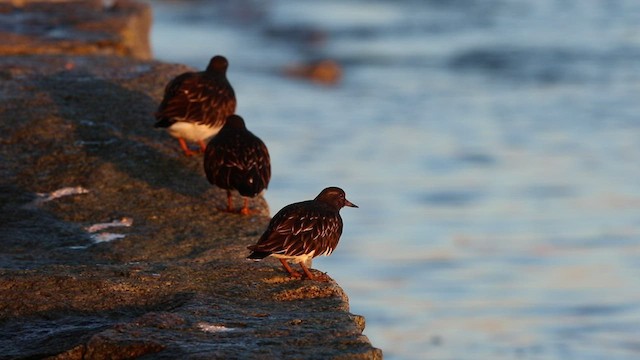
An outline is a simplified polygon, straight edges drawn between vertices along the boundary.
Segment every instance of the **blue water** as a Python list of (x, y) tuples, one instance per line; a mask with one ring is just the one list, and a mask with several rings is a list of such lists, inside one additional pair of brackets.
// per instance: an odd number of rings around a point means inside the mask
[[(152, 37), (155, 56), (161, 60), (203, 68), (213, 54), (225, 54), (231, 63), (228, 76), (238, 95), (238, 113), (244, 117), (250, 129), (265, 141), (272, 155), (273, 178), (266, 196), (273, 213), (290, 202), (313, 198), (324, 186), (337, 185), (361, 208), (342, 210), (345, 228), (339, 248), (331, 257), (314, 260), (314, 268), (329, 272), (349, 294), (351, 311), (367, 318), (366, 336), (391, 359), (640, 359), (640, 5), (639, 1), (554, 0), (356, 1), (152, 1), (155, 19)], [(333, 59), (342, 65), (343, 79), (331, 87), (284, 76), (281, 71), (290, 65), (322, 58)]]

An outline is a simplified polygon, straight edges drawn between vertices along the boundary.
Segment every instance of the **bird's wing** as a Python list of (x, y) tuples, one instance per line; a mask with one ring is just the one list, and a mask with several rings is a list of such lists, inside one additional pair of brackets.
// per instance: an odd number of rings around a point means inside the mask
[(263, 142), (252, 134), (245, 134), (233, 133), (227, 136), (228, 132), (223, 129), (221, 133), (210, 141), (205, 152), (204, 166), (209, 181), (223, 188), (236, 188), (243, 196), (254, 196), (266, 188), (271, 177), (270, 157), (267, 149)]
[(238, 152), (238, 166), (241, 170), (237, 175), (242, 178), (236, 179), (244, 185), (238, 188), (241, 194), (248, 196), (254, 195), (267, 188), (271, 175), (270, 157), (267, 147), (260, 139), (249, 133), (247, 139), (246, 144), (243, 151)]
[(183, 121), (196, 123), (200, 124), (219, 125), (223, 124), (226, 117), (234, 112), (236, 106), (235, 95), (232, 89), (226, 80), (218, 83), (207, 78), (203, 77), (202, 73), (186, 73), (177, 77), (169, 83), (165, 89), (165, 94), (156, 116), (158, 118), (169, 118), (178, 121)]
[(267, 230), (256, 245), (255, 250), (265, 251), (290, 256), (299, 256), (313, 252), (314, 256), (323, 255), (329, 255), (336, 247), (342, 231), (342, 220), (337, 213), (320, 207), (300, 206), (305, 203), (296, 203), (283, 208), (272, 220)]

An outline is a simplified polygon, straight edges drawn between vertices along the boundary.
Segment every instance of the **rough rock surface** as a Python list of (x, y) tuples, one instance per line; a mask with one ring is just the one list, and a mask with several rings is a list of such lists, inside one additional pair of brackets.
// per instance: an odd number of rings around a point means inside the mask
[[(252, 200), (251, 207), (261, 210), (259, 215), (247, 217), (218, 211), (225, 206), (225, 192), (210, 185), (204, 175), (200, 157), (183, 157), (176, 140), (152, 128), (154, 113), (167, 80), (188, 69), (178, 65), (109, 56), (74, 56), (38, 55), (0, 57), (0, 359), (127, 359), (131, 358), (252, 359), (379, 359), (383, 355), (362, 334), (364, 319), (349, 313), (347, 296), (335, 282), (323, 283), (289, 279), (276, 261), (248, 262), (246, 246), (255, 242), (268, 222), (268, 206), (262, 197)], [(90, 234), (87, 227), (97, 223), (106, 223), (124, 218), (133, 219), (131, 227), (111, 227)], [(68, 187), (80, 187), (88, 192), (56, 198), (36, 195)], [(118, 240), (99, 242), (93, 235), (106, 233), (126, 235)]]
[(0, 2), (0, 55), (49, 54), (73, 54), (77, 55), (98, 54), (127, 56), (142, 59), (151, 59), (149, 36), (152, 18), (151, 10), (148, 5), (128, 0), (105, 1), (101, 0), (15, 0)]

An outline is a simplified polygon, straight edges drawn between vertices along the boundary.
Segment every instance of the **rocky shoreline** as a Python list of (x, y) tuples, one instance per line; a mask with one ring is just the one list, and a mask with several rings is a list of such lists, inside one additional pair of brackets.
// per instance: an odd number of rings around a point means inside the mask
[[(289, 279), (275, 261), (246, 262), (246, 246), (255, 242), (269, 221), (269, 208), (262, 196), (252, 200), (251, 205), (261, 213), (255, 216), (241, 216), (220, 211), (226, 200), (225, 192), (210, 185), (204, 176), (200, 157), (183, 157), (174, 140), (152, 127), (154, 113), (167, 81), (188, 68), (154, 61), (127, 43), (128, 36), (112, 36), (125, 28), (148, 35), (149, 22), (139, 21), (151, 13), (145, 5), (116, 0), (118, 11), (86, 2), (87, 10), (99, 13), (86, 18), (106, 17), (102, 23), (117, 27), (90, 27), (95, 36), (82, 38), (87, 48), (56, 47), (53, 40), (47, 39), (47, 51), (38, 51), (33, 44), (31, 53), (4, 51), (0, 61), (0, 238), (0, 359), (52, 358), (56, 359), (209, 358), (381, 359), (383, 354), (363, 334), (364, 318), (349, 313), (347, 296), (335, 282), (324, 283)], [(27, 1), (19, 7), (2, 4), (0, 14), (9, 25), (13, 16), (22, 19), (42, 3)], [(3, 27), (2, 32), (13, 31), (13, 39), (32, 36), (35, 44), (42, 40), (42, 33), (23, 33), (25, 26)], [(48, 2), (48, 13), (59, 11), (77, 15), (80, 5), (72, 12), (62, 9), (72, 2)], [(94, 44), (100, 33), (108, 34), (113, 41)], [(58, 27), (66, 27), (64, 17), (52, 16)], [(73, 26), (85, 31), (87, 27), (77, 23)], [(109, 16), (123, 17), (110, 22)]]

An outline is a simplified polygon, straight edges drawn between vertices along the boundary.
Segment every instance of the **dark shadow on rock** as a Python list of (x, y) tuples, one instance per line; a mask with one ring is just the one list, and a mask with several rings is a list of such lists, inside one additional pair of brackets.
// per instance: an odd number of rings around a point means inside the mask
[[(218, 211), (226, 202), (226, 192), (209, 184), (202, 168), (202, 157), (184, 157), (176, 141), (164, 132), (153, 128), (153, 115), (168, 80), (187, 69), (179, 66), (152, 62), (137, 62), (109, 57), (69, 58), (52, 57), (45, 60), (28, 58), (0, 60), (6, 80), (7, 92), (0, 92), (0, 132), (0, 160), (0, 171), (5, 183), (33, 192), (48, 192), (70, 186), (83, 186), (90, 193), (71, 199), (51, 201), (42, 208), (75, 226), (84, 227), (127, 217), (133, 219), (132, 228), (118, 228), (116, 233), (126, 235), (126, 239), (91, 246), (87, 251), (106, 262), (137, 261), (165, 261), (214, 247), (217, 241), (236, 237), (233, 229), (246, 227), (250, 219)], [(251, 200), (251, 206), (268, 216), (268, 207), (262, 196)], [(235, 196), (236, 204), (241, 202), (240, 196)], [(61, 70), (71, 63), (71, 70)], [(215, 226), (223, 222), (225, 227)]]
[(90, 256), (77, 257), (78, 251), (73, 248), (79, 246), (87, 246), (90, 242), (88, 235), (78, 224), (71, 223), (60, 219), (40, 206), (35, 205), (37, 199), (35, 194), (26, 191), (14, 185), (0, 184), (0, 261), (2, 269), (27, 269), (55, 264), (72, 264), (87, 263), (92, 261)]
[[(157, 342), (137, 338), (135, 332), (148, 334), (155, 329), (183, 326), (184, 320), (178, 316), (166, 313), (186, 303), (194, 295), (189, 293), (178, 293), (158, 300), (147, 306), (119, 306), (113, 309), (97, 311), (79, 311), (71, 309), (63, 309), (31, 314), (29, 316), (4, 319), (0, 321), (0, 359), (36, 359), (64, 354), (64, 358), (111, 358), (114, 354), (120, 358), (128, 352), (142, 354), (159, 352), (165, 347)], [(73, 357), (75, 352), (82, 352), (86, 357)], [(136, 328), (133, 332), (123, 331)], [(86, 298), (92, 298), (89, 293)]]
[[(154, 188), (165, 188), (187, 196), (198, 197), (211, 188), (207, 182), (202, 169), (201, 157), (185, 158), (178, 149), (177, 143), (166, 134), (153, 128), (154, 121), (153, 114), (159, 103), (143, 92), (129, 89), (84, 71), (70, 71), (56, 74), (43, 80), (42, 85), (57, 105), (57, 115), (73, 126), (75, 134), (75, 145), (83, 149), (88, 156), (96, 157), (106, 163), (113, 164), (117, 170), (122, 171), (130, 177), (144, 181)], [(97, 170), (100, 164), (94, 162), (94, 169)], [(170, 142), (172, 146), (166, 146)]]

